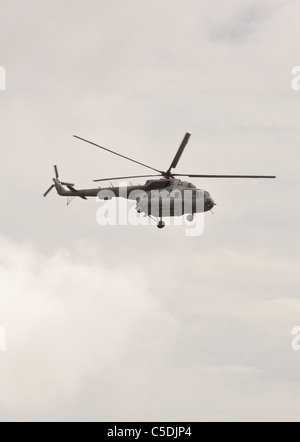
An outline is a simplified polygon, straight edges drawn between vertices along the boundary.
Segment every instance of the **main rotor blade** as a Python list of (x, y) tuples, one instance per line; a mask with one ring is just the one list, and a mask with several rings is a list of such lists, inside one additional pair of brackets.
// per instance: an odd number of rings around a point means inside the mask
[(125, 156), (121, 154), (115, 152), (111, 150), (101, 146), (97, 144), (87, 140), (78, 136), (74, 135), (74, 137), (78, 139), (88, 143), (104, 150), (121, 157), (128, 160), (145, 167), (149, 169), (153, 170), (157, 172), (162, 173), (161, 171), (145, 164), (137, 161), (131, 158)]
[(154, 177), (163, 176), (161, 175), (142, 175), (138, 176), (133, 176), (121, 177), (117, 177), (101, 179), (93, 180), (94, 182), (109, 181), (118, 180), (134, 178), (141, 178)]
[(55, 186), (56, 185), (52, 185), (46, 192), (43, 196), (46, 197), (49, 193)]
[(179, 161), (186, 146), (191, 135), (192, 134), (186, 133), (181, 144), (179, 148), (167, 173), (169, 173), (171, 170), (172, 169), (176, 167)]
[(189, 174), (173, 174), (171, 175), (183, 177), (198, 178), (255, 178), (270, 179), (274, 179), (277, 177), (275, 176), (267, 176), (247, 175), (207, 175)]

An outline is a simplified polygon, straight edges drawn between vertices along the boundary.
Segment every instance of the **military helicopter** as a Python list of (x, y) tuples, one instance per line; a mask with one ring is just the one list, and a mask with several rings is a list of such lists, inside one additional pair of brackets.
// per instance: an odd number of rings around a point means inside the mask
[(179, 174), (173, 172), (177, 165), (189, 140), (191, 133), (186, 133), (178, 150), (169, 168), (165, 171), (160, 170), (113, 151), (76, 135), (74, 137), (89, 144), (135, 163), (157, 173), (156, 174), (128, 176), (124, 177), (102, 178), (93, 181), (100, 182), (138, 178), (153, 178), (146, 181), (144, 185), (132, 185), (125, 187), (112, 187), (76, 190), (74, 184), (60, 181), (57, 166), (54, 166), (55, 173), (54, 184), (48, 189), (44, 195), (45, 198), (54, 187), (59, 195), (72, 199), (78, 197), (85, 200), (89, 197), (97, 197), (104, 200), (121, 197), (136, 201), (136, 211), (152, 218), (156, 218), (158, 228), (161, 229), (166, 226), (163, 217), (181, 216), (188, 213), (187, 220), (192, 222), (196, 213), (205, 212), (212, 210), (216, 204), (209, 193), (205, 190), (199, 189), (192, 183), (181, 180), (184, 178), (226, 178), (273, 179), (277, 176), (243, 175), (216, 175), (194, 174)]

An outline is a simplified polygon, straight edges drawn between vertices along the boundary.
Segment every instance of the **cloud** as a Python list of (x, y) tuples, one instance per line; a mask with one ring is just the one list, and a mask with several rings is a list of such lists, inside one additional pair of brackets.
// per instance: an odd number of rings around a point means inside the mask
[(277, 9), (282, 5), (282, 0), (269, 2), (269, 0), (260, 2), (251, 0), (242, 2), (232, 1), (229, 6), (227, 1), (220, 5), (216, 5), (216, 13), (213, 18), (209, 20), (208, 31), (211, 39), (216, 41), (220, 40), (229, 43), (241, 43), (250, 36), (263, 24), (265, 20), (268, 20)]
[(0, 268), (0, 281), (1, 303), (0, 320), (7, 333), (7, 352), (1, 354), (0, 375), (1, 394), (0, 405), (0, 416), (15, 419), (47, 418), (48, 412), (50, 418), (57, 413), (63, 416), (65, 411), (76, 399), (86, 379), (93, 376), (105, 388), (105, 378), (112, 367), (117, 366), (122, 362), (131, 346), (142, 339), (148, 350), (159, 356), (173, 340), (177, 332), (176, 322), (169, 315), (162, 311), (160, 304), (150, 296), (147, 282), (143, 269), (137, 264), (123, 266), (110, 269), (96, 256), (87, 264), (77, 261), (65, 250), (59, 250), (51, 256), (42, 255), (33, 247), (28, 244), (19, 245), (1, 237)]
[[(274, 268), (265, 252), (256, 255), (257, 262), (253, 268), (251, 254), (230, 254), (222, 250), (206, 255), (204, 267), (203, 258), (192, 256), (180, 266), (185, 275), (186, 284), (183, 291), (175, 256), (167, 262), (164, 251), (158, 263), (148, 255), (145, 259), (126, 261), (125, 255), (113, 260), (97, 247), (83, 241), (68, 251), (63, 248), (47, 254), (39, 251), (30, 243), (17, 243), (1, 235), (0, 240), (0, 323), (7, 331), (7, 352), (0, 352), (0, 419), (5, 420), (181, 420), (247, 419), (258, 415), (263, 419), (293, 417), (296, 393), (290, 390), (291, 381), (296, 375), (296, 356), (290, 350), (290, 333), (300, 309), (298, 299), (274, 293), (275, 299), (269, 299), (270, 269), (276, 270), (278, 284), (286, 273), (279, 263)], [(253, 277), (259, 275), (262, 291), (248, 293), (241, 283), (251, 270)], [(285, 403), (285, 413), (280, 400), (275, 408), (263, 410), (277, 390), (279, 398), (290, 396)], [(291, 283), (296, 277), (296, 269), (290, 268)], [(236, 273), (237, 286), (231, 286), (232, 274)], [(260, 396), (259, 413), (255, 415), (257, 397)], [(223, 274), (215, 274), (216, 267), (223, 270)], [(282, 355), (288, 355), (288, 367)]]

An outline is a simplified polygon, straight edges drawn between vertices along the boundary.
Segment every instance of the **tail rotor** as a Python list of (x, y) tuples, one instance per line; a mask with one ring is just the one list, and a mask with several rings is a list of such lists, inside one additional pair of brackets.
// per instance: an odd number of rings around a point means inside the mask
[(72, 183), (68, 183), (59, 181), (59, 175), (57, 166), (55, 165), (54, 167), (55, 177), (53, 180), (54, 184), (52, 184), (48, 190), (47, 190), (43, 196), (46, 197), (56, 186), (57, 185), (63, 185), (68, 187), (72, 187), (75, 185)]
[(45, 197), (51, 192), (54, 187), (55, 189), (55, 185), (53, 184), (45, 193), (43, 196)]

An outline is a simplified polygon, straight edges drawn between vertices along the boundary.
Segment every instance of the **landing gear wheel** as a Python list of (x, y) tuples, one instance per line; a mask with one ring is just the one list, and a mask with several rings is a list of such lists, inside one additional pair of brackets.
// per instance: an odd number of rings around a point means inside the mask
[(161, 220), (161, 221), (158, 222), (157, 226), (160, 230), (161, 229), (165, 227), (165, 222)]
[(188, 215), (187, 217), (187, 221), (192, 222), (194, 219), (194, 215)]

